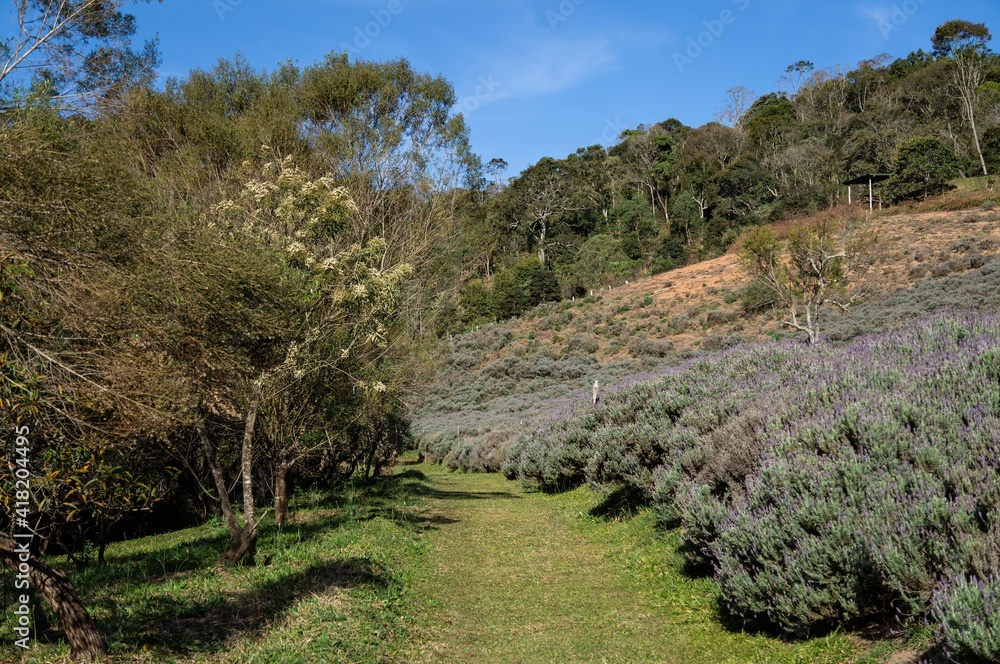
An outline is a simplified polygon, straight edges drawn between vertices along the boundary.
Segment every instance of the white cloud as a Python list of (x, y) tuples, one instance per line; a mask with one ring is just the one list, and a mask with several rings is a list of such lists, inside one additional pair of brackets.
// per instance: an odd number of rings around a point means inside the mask
[(874, 6), (863, 6), (859, 7), (860, 14), (877, 25), (879, 25), (889, 21), (892, 10), (884, 5), (876, 5)]
[(566, 90), (605, 70), (615, 59), (609, 48), (607, 39), (599, 38), (572, 40), (551, 39), (523, 40), (518, 44), (518, 50), (507, 58), (496, 63), (494, 72), (502, 87), (498, 97), (545, 95)]

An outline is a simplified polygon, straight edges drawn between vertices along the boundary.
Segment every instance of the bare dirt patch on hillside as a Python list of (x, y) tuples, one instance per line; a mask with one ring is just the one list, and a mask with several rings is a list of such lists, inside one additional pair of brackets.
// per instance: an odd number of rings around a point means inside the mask
[[(742, 340), (758, 340), (783, 331), (775, 313), (745, 315), (740, 308), (739, 293), (750, 281), (739, 265), (735, 250), (722, 256), (597, 293), (594, 297), (544, 306), (506, 324), (515, 337), (509, 348), (521, 352), (551, 347), (555, 356), (577, 335), (597, 342), (599, 359), (630, 356), (639, 359), (720, 347)], [(1000, 210), (979, 209), (956, 212), (931, 212), (876, 216), (870, 225), (881, 241), (875, 263), (866, 278), (875, 297), (907, 287), (921, 280), (937, 278), (978, 268), (1000, 255)], [(789, 231), (796, 223), (787, 222), (776, 227), (778, 234)]]

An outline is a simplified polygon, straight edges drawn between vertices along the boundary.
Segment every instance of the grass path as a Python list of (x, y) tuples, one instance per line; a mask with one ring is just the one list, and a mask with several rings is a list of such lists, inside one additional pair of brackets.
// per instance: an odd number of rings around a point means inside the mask
[(856, 639), (838, 635), (791, 645), (769, 637), (725, 630), (718, 621), (714, 588), (709, 581), (683, 576), (675, 542), (656, 535), (649, 514), (616, 523), (587, 515), (599, 498), (586, 488), (558, 496), (523, 491), (499, 475), (451, 474), (437, 466), (402, 466), (424, 474), (421, 503), (432, 527), (427, 533), (429, 553), (412, 580), (413, 603), (420, 614), (405, 661), (476, 662), (854, 662), (879, 660), (864, 659), (866, 647)]

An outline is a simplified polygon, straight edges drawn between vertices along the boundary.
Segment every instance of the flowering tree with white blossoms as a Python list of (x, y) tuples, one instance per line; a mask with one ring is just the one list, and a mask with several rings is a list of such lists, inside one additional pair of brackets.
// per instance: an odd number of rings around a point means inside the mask
[[(347, 191), (327, 175), (313, 180), (288, 157), (265, 163), (257, 176), (249, 178), (236, 200), (226, 199), (214, 208), (214, 222), (231, 242), (259, 243), (261, 250), (273, 252), (284, 265), (283, 279), (294, 280), (295, 308), (286, 312), (279, 326), (280, 339), (252, 374), (227, 386), (225, 392), (204, 400), (196, 428), (211, 473), (232, 542), (219, 561), (225, 564), (243, 559), (252, 562), (257, 534), (255, 507), (255, 441), (259, 414), (275, 453), (275, 504), (278, 521), (288, 519), (286, 478), (291, 468), (331, 438), (331, 432), (305, 440), (305, 431), (323, 430), (325, 413), (319, 395), (330, 376), (340, 375), (357, 394), (376, 394), (383, 400), (388, 387), (382, 382), (362, 380), (350, 367), (372, 363), (388, 345), (388, 329), (397, 312), (400, 293), (412, 270), (406, 264), (383, 268), (386, 243), (379, 237), (360, 245), (345, 237), (349, 219), (357, 210)], [(241, 412), (243, 423), (240, 472), (242, 482), (243, 516), (241, 524), (229, 500), (226, 476), (217, 458), (217, 444), (206, 423), (210, 415)]]

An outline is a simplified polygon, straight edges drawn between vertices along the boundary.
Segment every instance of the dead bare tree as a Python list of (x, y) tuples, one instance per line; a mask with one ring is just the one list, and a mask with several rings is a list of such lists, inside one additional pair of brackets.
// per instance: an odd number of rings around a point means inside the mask
[(745, 237), (740, 257), (742, 265), (749, 275), (771, 292), (777, 304), (786, 314), (782, 324), (806, 334), (811, 345), (820, 342), (819, 311), (828, 304), (846, 313), (867, 292), (858, 281), (871, 263), (877, 239), (863, 221), (853, 217), (842, 218), (831, 211), (813, 226), (793, 229), (786, 242), (780, 241), (769, 227), (757, 227)]

